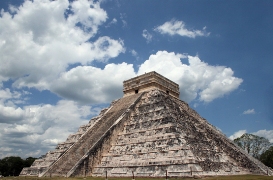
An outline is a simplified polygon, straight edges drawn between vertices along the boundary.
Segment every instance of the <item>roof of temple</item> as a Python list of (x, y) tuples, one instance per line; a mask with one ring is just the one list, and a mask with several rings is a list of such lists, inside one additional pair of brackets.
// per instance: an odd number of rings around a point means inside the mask
[(142, 92), (147, 91), (154, 89), (159, 89), (169, 94), (174, 97), (179, 98), (179, 86), (178, 84), (163, 76), (154, 71), (151, 71), (153, 72), (146, 73), (142, 75), (132, 78), (123, 82), (123, 88), (124, 96), (126, 96)]

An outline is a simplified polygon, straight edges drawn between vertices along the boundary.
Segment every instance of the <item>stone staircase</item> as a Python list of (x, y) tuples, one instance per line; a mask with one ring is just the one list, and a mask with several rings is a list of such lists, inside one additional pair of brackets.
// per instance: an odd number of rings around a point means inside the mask
[(260, 162), (254, 158), (248, 155), (212, 125), (191, 108), (184, 102), (168, 95), (164, 92), (157, 90), (146, 92), (131, 110), (130, 115), (126, 120), (123, 130), (119, 132), (116, 140), (111, 142), (112, 145), (108, 152), (103, 154), (101, 161), (98, 165), (93, 165), (94, 169), (91, 176), (105, 176), (107, 171), (108, 177), (132, 176), (132, 171), (137, 176), (150, 176), (155, 177), (160, 176), (164, 176), (167, 170), (169, 176), (179, 176), (188, 177), (199, 176), (222, 175), (257, 174), (272, 175), (272, 169), (265, 166)]
[(131, 96), (125, 97), (120, 99), (113, 104), (96, 123), (96, 124), (85, 132), (80, 138), (80, 139), (71, 146), (55, 163), (51, 165), (48, 170), (43, 173), (39, 175), (40, 177), (45, 176), (62, 176), (66, 177), (71, 175), (75, 169), (75, 165), (77, 165), (79, 161), (81, 161), (84, 156), (92, 149), (101, 138), (117, 120), (141, 95), (142, 94), (136, 94)]
[(94, 125), (100, 117), (102, 117), (106, 109), (105, 109), (101, 111), (101, 112), (98, 116), (94, 117), (90, 120), (88, 124), (87, 124), (80, 126), (77, 132), (73, 134), (70, 134), (66, 140), (67, 141), (61, 142), (63, 143), (58, 143), (55, 149), (48, 152), (41, 158), (35, 160), (31, 166), (32, 167), (27, 167), (23, 168), (20, 174), (20, 176), (39, 176), (39, 175), (44, 173), (49, 167), (61, 157), (61, 155), (65, 153), (87, 130), (88, 129)]
[(106, 170), (109, 176), (109, 177), (116, 176), (131, 176), (133, 171), (136, 176), (164, 176), (167, 170), (170, 176), (190, 176), (193, 171), (198, 172), (202, 171), (185, 140), (184, 133), (177, 133), (177, 127), (174, 116), (178, 115), (179, 113), (174, 114), (174, 109), (178, 110), (178, 106), (173, 104), (173, 101), (170, 101), (168, 95), (160, 91), (154, 90), (143, 95), (131, 112), (130, 116), (126, 121), (123, 131), (120, 132), (116, 141), (112, 143), (113, 144), (109, 152), (103, 155), (101, 162), (97, 167), (96, 165), (92, 176), (105, 176)]

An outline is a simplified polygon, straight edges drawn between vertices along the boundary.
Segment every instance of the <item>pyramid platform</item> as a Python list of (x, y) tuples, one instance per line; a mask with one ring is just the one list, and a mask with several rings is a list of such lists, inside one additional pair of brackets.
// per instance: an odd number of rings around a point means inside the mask
[(226, 175), (256, 174), (265, 175), (273, 175), (273, 170), (246, 153), (195, 111), (189, 107), (187, 103), (179, 99), (179, 86), (175, 83), (155, 72), (152, 72), (124, 81), (124, 97), (118, 100), (112, 102), (109, 108), (102, 110), (100, 114), (96, 117), (92, 118), (88, 124), (80, 127), (77, 133), (70, 135), (66, 141), (57, 145), (56, 150), (48, 152), (44, 158), (36, 160), (31, 167), (22, 169), (21, 176), (32, 175), (42, 177), (61, 176), (65, 177), (76, 176), (93, 176), (124, 177), (128, 176), (155, 177), (161, 177), (167, 175), (170, 177), (184, 177)]

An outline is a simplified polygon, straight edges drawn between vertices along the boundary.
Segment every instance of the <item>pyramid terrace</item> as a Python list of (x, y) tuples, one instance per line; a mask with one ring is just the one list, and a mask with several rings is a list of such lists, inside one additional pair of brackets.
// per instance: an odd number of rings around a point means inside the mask
[(48, 152), (44, 158), (38, 159), (33, 163), (31, 167), (23, 169), (20, 176), (36, 176), (43, 177), (60, 176), (67, 177), (76, 176), (121, 177), (132, 177), (132, 173), (136, 177), (165, 177), (166, 173), (170, 177), (194, 177), (226, 175), (256, 174), (273, 176), (273, 170), (248, 154), (237, 146), (205, 119), (200, 116), (197, 112), (190, 108), (187, 103), (179, 99), (179, 85), (155, 72), (151, 72), (140, 76), (124, 81), (124, 97), (112, 102), (108, 108), (102, 110), (98, 116), (92, 118), (88, 124), (79, 127), (79, 130), (73, 134), (69, 135), (66, 141), (58, 144), (54, 150)]

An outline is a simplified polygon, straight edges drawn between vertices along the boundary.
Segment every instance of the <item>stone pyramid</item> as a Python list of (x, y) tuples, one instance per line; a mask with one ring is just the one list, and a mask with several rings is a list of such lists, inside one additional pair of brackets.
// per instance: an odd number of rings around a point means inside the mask
[(165, 176), (166, 171), (169, 177), (181, 177), (227, 175), (252, 174), (273, 175), (273, 170), (254, 158), (238, 147), (223, 134), (210, 124), (183, 101), (179, 100), (179, 86), (175, 83), (155, 72), (152, 72), (124, 81), (124, 97), (118, 100), (112, 102), (109, 108), (102, 110), (100, 115), (90, 120), (89, 124), (80, 127), (77, 133), (70, 135), (67, 140), (63, 143), (58, 144), (55, 150), (48, 152), (44, 158), (36, 160), (30, 168), (24, 168), (20, 175), (57, 176), (107, 176), (116, 176), (120, 177), (125, 176), (150, 176), (154, 177)]

